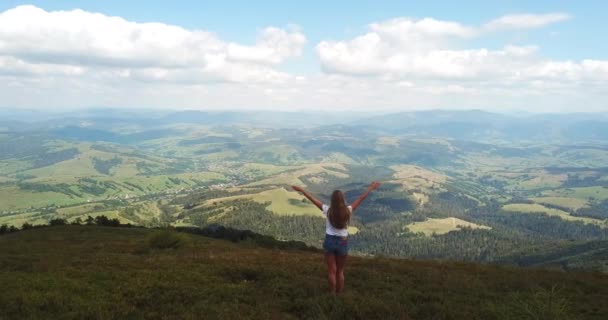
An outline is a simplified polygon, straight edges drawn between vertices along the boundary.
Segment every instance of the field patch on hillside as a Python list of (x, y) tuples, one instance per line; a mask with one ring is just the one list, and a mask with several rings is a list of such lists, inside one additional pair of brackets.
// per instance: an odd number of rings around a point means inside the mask
[(518, 188), (523, 189), (553, 188), (556, 188), (562, 185), (568, 178), (567, 174), (550, 174), (543, 171), (543, 172), (530, 173), (531, 177), (526, 179), (522, 181), (517, 184)]
[(323, 158), (322, 162), (334, 163), (353, 164), (357, 164), (358, 162), (345, 154), (340, 152), (334, 152)]
[(278, 215), (303, 215), (322, 216), (321, 211), (315, 206), (307, 200), (300, 194), (294, 191), (289, 191), (283, 188), (275, 188), (277, 189), (268, 190), (253, 194), (249, 194), (226, 197), (207, 200), (202, 206), (209, 206), (215, 204), (225, 204), (229, 207), (231, 201), (239, 199), (250, 199), (261, 204), (270, 202), (266, 209)]
[(99, 203), (89, 203), (91, 204), (86, 204), (82, 205), (72, 206), (61, 208), (59, 208), (56, 210), (60, 217), (69, 217), (75, 215), (79, 215), (87, 212), (104, 210), (102, 209), (106, 207), (103, 204)]
[(323, 178), (327, 176), (342, 178), (347, 178), (350, 176), (346, 173), (347, 169), (343, 164), (337, 163), (316, 163), (314, 164), (308, 164), (303, 166), (299, 166), (294, 169), (287, 172), (280, 173), (271, 177), (245, 185), (245, 187), (268, 185), (306, 185), (300, 178), (305, 176), (309, 179)]
[(111, 176), (126, 177), (131, 177), (140, 174), (152, 174), (166, 169), (169, 164), (165, 159), (147, 155), (139, 155), (132, 153), (126, 153), (116, 152), (116, 148), (99, 145), (88, 145), (84, 144), (78, 146), (79, 154), (72, 158), (46, 166), (28, 170), (21, 173), (37, 178), (30, 180), (34, 182), (57, 183), (65, 182), (72, 183), (83, 177)]
[(119, 220), (121, 224), (128, 224), (137, 225), (137, 223), (133, 221), (122, 216), (118, 210), (109, 210), (107, 211), (90, 212), (79, 216), (75, 216), (69, 219), (68, 218), (68, 222), (71, 222), (79, 218), (83, 221), (85, 221), (90, 215), (93, 219), (94, 218), (98, 216), (104, 216), (108, 218), (109, 219), (117, 219)]
[(44, 215), (39, 212), (28, 212), (24, 213), (0, 216), (0, 225), (7, 224), (5, 225), (12, 226), (19, 228), (25, 223), (29, 223), (34, 225), (47, 224), (51, 217), (48, 215)]
[(294, 170), (300, 168), (297, 166), (283, 166), (270, 164), (258, 163), (246, 163), (234, 169), (239, 171), (239, 175), (249, 179), (259, 179), (278, 174), (284, 172)]
[(608, 227), (607, 223), (601, 220), (597, 219), (582, 217), (571, 216), (568, 212), (562, 210), (551, 208), (546, 207), (540, 204), (516, 203), (512, 204), (503, 205), (502, 210), (510, 212), (523, 213), (542, 213), (546, 214), (550, 216), (555, 216), (559, 217), (564, 220), (571, 221), (580, 221), (587, 224), (593, 224), (604, 227)]
[(588, 201), (583, 199), (567, 197), (535, 197), (530, 199), (537, 203), (541, 204), (545, 204), (558, 206), (574, 210), (577, 210), (581, 208), (588, 207)]
[(446, 175), (414, 165), (396, 165), (389, 167), (396, 172), (392, 175), (396, 182), (401, 182), (406, 187), (410, 188), (415, 187), (428, 189), (429, 188), (439, 188), (446, 182), (448, 178)]
[(585, 187), (571, 188), (551, 190), (543, 192), (543, 195), (550, 196), (569, 197), (576, 198), (584, 200), (599, 201), (608, 200), (608, 188), (600, 186), (594, 186), (590, 187)]
[(389, 167), (396, 172), (392, 175), (394, 180), (388, 182), (399, 184), (401, 185), (404, 191), (409, 191), (416, 200), (419, 206), (424, 206), (429, 200), (429, 194), (444, 190), (443, 185), (448, 181), (448, 176), (446, 175), (417, 166), (413, 165), (397, 165)]
[(16, 179), (3, 176), (0, 176), (0, 184), (5, 183), (10, 183), (18, 181)]
[(434, 234), (439, 235), (448, 233), (448, 232), (461, 230), (462, 228), (483, 229), (489, 230), (491, 228), (487, 226), (477, 224), (460, 219), (452, 217), (446, 218), (431, 218), (421, 222), (416, 222), (406, 225), (405, 227), (414, 233), (422, 233), (426, 236), (430, 236)]
[(270, 204), (267, 208), (268, 210), (280, 215), (322, 215), (321, 211), (315, 206), (307, 200), (299, 193), (287, 190), (283, 188), (279, 188), (262, 192), (254, 196), (252, 199), (258, 203), (270, 202)]
[(70, 197), (65, 194), (56, 192), (35, 192), (27, 190), (23, 190), (18, 187), (9, 186), (9, 187), (0, 188), (0, 199), (3, 199), (0, 203), (0, 211), (22, 209), (31, 207), (38, 208), (50, 205), (62, 206), (63, 205), (71, 205), (85, 201), (86, 199), (74, 196)]

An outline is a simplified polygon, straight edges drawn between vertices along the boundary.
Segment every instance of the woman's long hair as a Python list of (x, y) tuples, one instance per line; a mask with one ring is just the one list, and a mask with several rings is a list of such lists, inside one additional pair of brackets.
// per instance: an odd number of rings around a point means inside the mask
[(343, 229), (347, 226), (351, 216), (351, 213), (347, 206), (344, 198), (344, 194), (339, 190), (335, 190), (332, 194), (331, 199), (331, 204), (328, 213), (328, 218), (332, 226), (339, 229)]

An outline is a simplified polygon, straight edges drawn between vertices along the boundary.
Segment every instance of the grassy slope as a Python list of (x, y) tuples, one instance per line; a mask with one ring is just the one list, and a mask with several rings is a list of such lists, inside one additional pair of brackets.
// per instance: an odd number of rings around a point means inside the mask
[[(268, 190), (259, 193), (233, 196), (211, 199), (206, 201), (202, 206), (210, 206), (222, 202), (230, 201), (238, 199), (250, 199), (260, 203), (264, 203), (271, 202), (266, 208), (278, 215), (309, 215), (322, 217), (322, 213), (314, 205), (309, 202), (301, 202), (303, 196), (296, 192), (287, 190), (283, 188), (278, 188), (274, 189)], [(290, 203), (290, 200), (293, 200), (295, 204)]]
[(566, 208), (572, 209), (573, 210), (577, 210), (581, 208), (588, 207), (588, 201), (583, 199), (572, 198), (564, 197), (534, 197), (529, 199), (540, 204), (546, 204), (560, 206)]
[(529, 267), (531, 266), (554, 267), (564, 270), (573, 270), (583, 264), (587, 266), (589, 270), (594, 270), (602, 272), (608, 272), (608, 241), (601, 241), (577, 242), (563, 244), (556, 248), (552, 248), (549, 252), (539, 252), (525, 256), (515, 257), (510, 261), (515, 261), (516, 265)]
[(0, 319), (41, 318), (118, 318), (141, 319), (169, 318), (198, 319), (202, 318), (243, 319), (247, 318), (274, 319), (310, 318), (319, 319), (373, 319), (604, 319), (608, 309), (605, 299), (608, 294), (608, 274), (568, 273), (543, 270), (510, 268), (447, 262), (430, 262), (350, 257), (347, 270), (347, 290), (343, 296), (336, 298), (326, 294), (325, 271), (320, 252), (264, 249), (248, 243), (239, 244), (189, 235), (190, 245), (176, 250), (149, 250), (146, 240), (153, 230), (78, 226), (67, 226), (29, 230), (0, 237)]
[[(101, 151), (94, 148), (91, 144), (83, 143), (78, 144), (74, 143), (57, 142), (59, 148), (72, 147), (79, 149), (79, 153), (72, 158), (45, 166), (30, 169), (31, 161), (10, 159), (0, 161), (0, 174), (8, 174), (0, 177), (0, 183), (9, 181), (17, 182), (16, 173), (29, 177), (22, 181), (29, 184), (45, 184), (54, 185), (63, 183), (70, 185), (70, 189), (78, 195), (55, 192), (38, 192), (20, 189), (17, 185), (4, 185), (0, 187), (0, 210), (19, 210), (32, 206), (36, 208), (43, 207), (53, 204), (60, 206), (82, 203), (88, 200), (96, 200), (127, 195), (139, 195), (171, 189), (186, 188), (194, 185), (201, 181), (223, 181), (227, 179), (223, 174), (203, 171), (194, 173), (168, 174), (162, 174), (163, 170), (172, 168), (175, 162), (171, 159), (160, 157), (154, 154), (139, 153), (130, 148), (113, 145), (107, 146), (113, 151)], [(90, 178), (100, 182), (109, 182), (115, 189), (106, 188), (106, 192), (99, 194), (90, 194), (82, 191), (80, 178)], [(99, 172), (94, 164), (96, 160), (107, 160), (116, 159), (121, 162), (109, 168), (109, 172)], [(171, 179), (177, 179), (181, 181), (174, 183)]]
[(417, 166), (411, 165), (397, 165), (389, 167), (396, 172), (392, 175), (394, 179), (389, 182), (400, 184), (402, 185), (403, 189), (409, 191), (420, 206), (423, 206), (429, 202), (429, 194), (435, 193), (439, 191), (444, 191), (444, 185), (448, 179), (446, 175)]
[(85, 201), (85, 198), (71, 197), (65, 194), (53, 192), (37, 192), (22, 190), (16, 186), (0, 187), (0, 198), (2, 201), (0, 204), (0, 211), (5, 210), (9, 210), (22, 209), (30, 207), (38, 208), (47, 206), (53, 204), (60, 206), (67, 205), (71, 205)]

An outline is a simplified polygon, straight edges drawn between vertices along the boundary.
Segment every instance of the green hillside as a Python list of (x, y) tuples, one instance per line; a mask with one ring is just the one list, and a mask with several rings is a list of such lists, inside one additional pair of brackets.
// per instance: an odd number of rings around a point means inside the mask
[(350, 257), (347, 269), (347, 291), (340, 297), (327, 295), (321, 252), (308, 250), (281, 250), (262, 247), (251, 241), (236, 243), (188, 234), (137, 228), (119, 228), (88, 226), (58, 226), (32, 229), (0, 236), (0, 319), (111, 319), (237, 319), (556, 319), (604, 319), (608, 311), (608, 275), (596, 273), (570, 273), (532, 269), (522, 269), (464, 263), (416, 261), (381, 258)]
[(516, 265), (524, 267), (545, 267), (561, 269), (566, 271), (575, 270), (584, 265), (586, 269), (602, 272), (608, 272), (608, 241), (591, 241), (582, 243), (578, 242), (566, 244), (552, 248), (551, 250), (547, 250), (527, 255), (507, 258), (506, 260)]

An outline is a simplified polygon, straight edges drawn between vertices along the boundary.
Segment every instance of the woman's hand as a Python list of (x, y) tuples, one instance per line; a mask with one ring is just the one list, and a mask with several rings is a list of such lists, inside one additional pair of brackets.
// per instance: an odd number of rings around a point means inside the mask
[(369, 194), (369, 193), (378, 188), (381, 184), (381, 183), (376, 181), (376, 182), (371, 183), (366, 192), (365, 192), (356, 199), (352, 204), (352, 210), (354, 211)]
[(292, 186), (292, 189), (296, 190), (294, 191), (300, 192), (317, 207), (321, 210), (322, 210), (322, 207), (323, 203), (319, 200), (317, 199), (303, 188), (298, 186)]
[(372, 182), (372, 183), (368, 188), (369, 191), (372, 191), (378, 188), (381, 184), (380, 182), (374, 181), (376, 182)]

